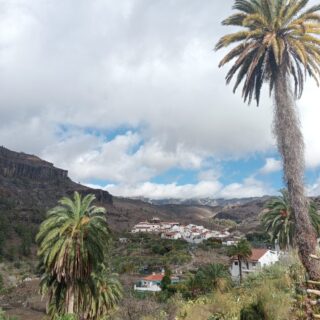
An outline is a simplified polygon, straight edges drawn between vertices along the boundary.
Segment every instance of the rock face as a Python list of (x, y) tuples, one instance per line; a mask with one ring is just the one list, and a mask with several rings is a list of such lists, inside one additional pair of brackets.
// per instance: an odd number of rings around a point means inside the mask
[(66, 181), (71, 181), (68, 177), (68, 171), (56, 168), (55, 168), (53, 164), (42, 160), (35, 156), (22, 153), (18, 153), (7, 149), (3, 147), (0, 147), (0, 176), (7, 178), (27, 178), (31, 179), (35, 181), (59, 181), (57, 180)]
[(107, 191), (92, 189), (74, 182), (68, 177), (68, 171), (57, 168), (51, 163), (43, 160), (36, 156), (23, 153), (14, 152), (3, 147), (0, 147), (0, 209), (6, 209), (1, 207), (2, 206), (10, 204), (10, 208), (18, 219), (26, 220), (31, 222), (38, 223), (41, 221), (47, 209), (55, 205), (62, 196), (71, 196), (76, 190), (83, 195), (91, 193), (95, 194), (98, 202), (102, 205), (112, 205), (113, 198)]

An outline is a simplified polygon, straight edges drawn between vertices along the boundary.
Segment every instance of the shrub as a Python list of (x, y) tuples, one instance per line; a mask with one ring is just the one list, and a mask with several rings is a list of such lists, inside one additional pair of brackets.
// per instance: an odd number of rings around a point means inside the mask
[(223, 314), (219, 313), (214, 313), (216, 314), (211, 314), (213, 315), (209, 316), (208, 320), (224, 320), (226, 319)]
[(267, 320), (266, 316), (265, 315), (264, 308), (262, 303), (261, 300), (257, 300), (259, 301), (253, 303), (248, 306), (243, 308), (240, 313), (240, 320)]

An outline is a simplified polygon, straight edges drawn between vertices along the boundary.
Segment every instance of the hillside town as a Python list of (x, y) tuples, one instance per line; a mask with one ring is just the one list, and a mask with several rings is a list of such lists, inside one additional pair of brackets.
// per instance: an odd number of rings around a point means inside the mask
[(226, 229), (222, 231), (210, 230), (202, 226), (195, 225), (193, 224), (183, 225), (178, 222), (166, 222), (162, 221), (158, 218), (155, 217), (148, 221), (144, 221), (139, 223), (134, 226), (131, 232), (134, 233), (144, 232), (145, 233), (153, 233), (160, 234), (161, 238), (165, 239), (176, 240), (181, 239), (193, 244), (198, 244), (202, 242), (211, 238), (217, 239), (221, 241), (227, 240), (231, 236), (230, 232)]

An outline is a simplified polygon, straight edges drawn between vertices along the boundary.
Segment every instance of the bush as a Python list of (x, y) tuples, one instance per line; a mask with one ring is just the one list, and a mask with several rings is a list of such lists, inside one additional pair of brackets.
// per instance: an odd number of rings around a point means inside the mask
[(213, 315), (209, 316), (208, 320), (224, 320), (226, 319), (223, 314), (219, 313), (214, 313), (216, 314), (211, 314)]
[(240, 313), (240, 320), (267, 320), (266, 316), (265, 315), (264, 308), (262, 303), (261, 300), (256, 301), (258, 302), (253, 303), (248, 306), (243, 308)]

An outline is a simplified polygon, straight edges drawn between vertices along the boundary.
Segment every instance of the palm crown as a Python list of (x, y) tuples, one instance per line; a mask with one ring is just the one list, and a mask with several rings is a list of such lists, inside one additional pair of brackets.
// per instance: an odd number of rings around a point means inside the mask
[(294, 93), (297, 98), (301, 96), (306, 73), (314, 78), (318, 84), (320, 57), (320, 41), (317, 37), (320, 32), (320, 16), (317, 12), (320, 8), (320, 4), (304, 10), (309, 0), (236, 0), (233, 8), (240, 11), (221, 22), (225, 25), (242, 27), (244, 30), (223, 36), (216, 45), (216, 50), (226, 47), (234, 43), (241, 42), (224, 57), (218, 66), (222, 66), (232, 60), (236, 59), (233, 65), (227, 74), (226, 79), (228, 84), (237, 73), (234, 88), (234, 92), (244, 79), (244, 84), (242, 93), (244, 100), (250, 103), (253, 97), (259, 102), (262, 85), (265, 81), (269, 82), (271, 92), (274, 86), (276, 77), (280, 71), (292, 76), (294, 83)]
[(105, 215), (105, 209), (91, 205), (96, 196), (91, 194), (86, 196), (82, 199), (79, 193), (75, 192), (73, 201), (69, 198), (63, 198), (59, 201), (60, 205), (49, 211), (48, 217), (41, 225), (37, 238), (39, 245), (39, 253), (46, 268), (53, 270), (56, 274), (59, 282), (63, 277), (65, 282), (73, 281), (76, 279), (83, 280), (89, 276), (96, 265), (104, 261), (104, 257), (105, 247), (108, 243), (110, 237), (107, 223)]
[(63, 313), (63, 307), (68, 313), (79, 312), (84, 308), (84, 298), (90, 296), (87, 289), (88, 285), (92, 290), (93, 276), (105, 261), (110, 235), (105, 215), (105, 209), (91, 205), (96, 196), (90, 194), (82, 198), (80, 194), (75, 191), (74, 199), (66, 198), (62, 198), (59, 202), (60, 205), (49, 211), (47, 219), (41, 224), (39, 232), (36, 238), (39, 246), (38, 253), (41, 263), (43, 274), (41, 285), (43, 293), (48, 291), (51, 309), (53, 314), (57, 312)]
[[(266, 205), (267, 212), (262, 216), (262, 222), (266, 230), (270, 235), (273, 242), (277, 240), (281, 248), (286, 248), (295, 244), (294, 242), (296, 230), (295, 229), (295, 222), (294, 218), (293, 211), (290, 205), (288, 192), (285, 188), (279, 192), (281, 192), (281, 196), (275, 198), (269, 201)], [(314, 202), (310, 202), (309, 209), (309, 215), (313, 226), (318, 236), (320, 235), (320, 216), (317, 210), (317, 208)]]

